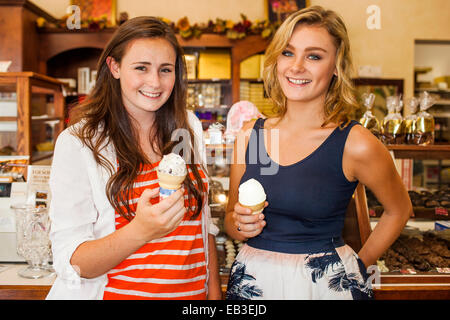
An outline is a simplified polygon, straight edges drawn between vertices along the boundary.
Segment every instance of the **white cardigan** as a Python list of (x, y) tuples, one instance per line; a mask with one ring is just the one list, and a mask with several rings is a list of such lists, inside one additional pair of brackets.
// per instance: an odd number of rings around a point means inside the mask
[[(97, 164), (90, 149), (82, 145), (81, 141), (70, 132), (71, 128), (67, 128), (58, 137), (55, 148), (50, 179), (50, 187), (52, 195), (52, 201), (49, 212), (52, 223), (50, 233), (53, 255), (53, 265), (57, 275), (54, 283), (46, 299), (102, 299), (107, 280), (107, 274), (91, 279), (82, 278), (70, 263), (71, 256), (79, 245), (87, 241), (101, 238), (115, 231), (115, 212), (108, 200), (106, 194), (106, 184), (110, 176), (107, 170)], [(206, 263), (208, 263), (208, 232), (216, 236), (219, 230), (211, 221), (207, 198), (202, 214), (202, 230), (205, 247)], [(195, 134), (195, 142), (202, 156), (202, 160), (205, 164), (206, 156), (201, 123), (192, 112), (188, 112), (190, 125)], [(116, 164), (115, 151), (111, 143), (103, 149), (102, 153), (111, 163)]]

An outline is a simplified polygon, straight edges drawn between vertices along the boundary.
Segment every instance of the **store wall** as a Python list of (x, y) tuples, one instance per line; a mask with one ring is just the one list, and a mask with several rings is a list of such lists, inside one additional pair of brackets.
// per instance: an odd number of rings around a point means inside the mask
[[(450, 0), (308, 0), (311, 5), (320, 5), (334, 10), (343, 16), (350, 34), (356, 71), (361, 66), (380, 66), (383, 78), (401, 78), (405, 80), (405, 95), (410, 97), (413, 93), (414, 63), (414, 39), (450, 40), (450, 20), (447, 15), (450, 10)], [(165, 17), (171, 20), (176, 21), (183, 16), (187, 16), (191, 22), (206, 22), (217, 17), (238, 21), (240, 12), (246, 14), (250, 20), (265, 19), (265, 0), (194, 0), (190, 1), (180, 0), (154, 0), (150, 2), (145, 0), (117, 0), (117, 12), (127, 11), (130, 18), (139, 15), (152, 15)], [(64, 14), (71, 0), (31, 0), (36, 4), (58, 18)], [(380, 29), (368, 30), (367, 21), (373, 18), (371, 14), (366, 12), (367, 8), (372, 5), (377, 5), (379, 9)]]
[[(136, 16), (145, 15), (160, 16), (176, 22), (176, 21), (185, 16), (189, 18), (190, 22), (206, 22), (210, 19), (214, 20), (218, 17), (222, 19), (230, 19), (236, 21), (240, 20), (240, 13), (244, 14), (251, 20), (260, 19), (264, 19), (265, 15), (264, 6), (264, 0), (149, 0), (116, 0), (118, 13), (123, 12), (127, 12), (130, 18)], [(34, 3), (47, 11), (56, 17), (60, 17), (64, 15), (71, 2), (70, 0), (30, 0)]]
[[(446, 0), (317, 0), (310, 0), (311, 5), (318, 4), (336, 11), (341, 14), (346, 23), (350, 36), (355, 66), (368, 65), (381, 67), (383, 78), (401, 78), (405, 80), (405, 96), (412, 96), (414, 83), (414, 39), (429, 40), (450, 40), (450, 19), (447, 18), (450, 11), (450, 1)], [(372, 5), (377, 5), (380, 9), (380, 19), (381, 29), (369, 30), (365, 24), (370, 16), (365, 10)]]

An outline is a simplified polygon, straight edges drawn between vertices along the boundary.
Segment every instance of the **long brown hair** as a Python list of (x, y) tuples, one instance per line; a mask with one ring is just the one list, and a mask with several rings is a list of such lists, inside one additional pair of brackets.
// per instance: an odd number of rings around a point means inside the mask
[(286, 99), (279, 84), (276, 71), (277, 67), (277, 60), (279, 56), (288, 44), (294, 30), (299, 25), (319, 26), (326, 29), (333, 39), (337, 50), (336, 57), (336, 64), (337, 76), (333, 76), (326, 96), (324, 112), (326, 118), (322, 126), (332, 122), (339, 124), (348, 124), (350, 121), (350, 115), (354, 109), (359, 108), (356, 98), (354, 85), (351, 79), (351, 74), (353, 71), (352, 60), (350, 52), (350, 43), (346, 27), (341, 17), (335, 12), (331, 10), (327, 10), (320, 6), (312, 6), (301, 10), (290, 15), (278, 29), (271, 42), (266, 50), (264, 68), (264, 83), (266, 91), (274, 103), (275, 117), (283, 117), (286, 113)]
[[(106, 193), (109, 201), (116, 211), (126, 219), (131, 220), (134, 215), (129, 204), (129, 197), (133, 188), (133, 184), (144, 163), (149, 163), (140, 146), (136, 129), (132, 124), (132, 120), (123, 105), (121, 92), (120, 81), (113, 77), (107, 64), (107, 59), (110, 57), (120, 64), (130, 42), (135, 39), (160, 38), (167, 40), (173, 47), (176, 53), (175, 71), (176, 77), (174, 87), (170, 96), (164, 105), (155, 112), (155, 120), (149, 138), (150, 144), (160, 156), (171, 153), (177, 142), (171, 140), (172, 133), (177, 129), (186, 129), (190, 134), (190, 159), (200, 159), (194, 153), (194, 134), (188, 122), (188, 117), (186, 109), (186, 70), (183, 51), (170, 27), (156, 17), (137, 17), (126, 22), (118, 28), (102, 53), (97, 65), (97, 77), (96, 84), (91, 93), (82, 104), (73, 109), (70, 115), (72, 125), (79, 122), (75, 134), (82, 142), (86, 146), (91, 149), (96, 162), (108, 170), (112, 174), (106, 186)], [(193, 218), (197, 216), (201, 211), (206, 190), (199, 172), (199, 166), (194, 163), (188, 163), (188, 171), (192, 172), (194, 179), (188, 174), (183, 184), (188, 192), (189, 207), (195, 201)], [(101, 151), (105, 145), (110, 143), (114, 145), (119, 169), (115, 171), (115, 165), (102, 155)], [(179, 154), (186, 158), (188, 155)]]

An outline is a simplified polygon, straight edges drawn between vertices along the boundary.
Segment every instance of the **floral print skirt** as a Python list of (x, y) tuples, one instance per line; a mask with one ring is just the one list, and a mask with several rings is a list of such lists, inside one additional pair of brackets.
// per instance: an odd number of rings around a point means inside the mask
[(240, 251), (231, 269), (226, 296), (230, 300), (255, 300), (259, 299), (282, 300), (302, 300), (345, 299), (350, 300), (371, 299), (373, 294), (364, 265), (355, 252), (347, 245), (341, 246), (326, 252), (307, 254), (290, 254), (264, 250), (254, 248), (245, 244)]

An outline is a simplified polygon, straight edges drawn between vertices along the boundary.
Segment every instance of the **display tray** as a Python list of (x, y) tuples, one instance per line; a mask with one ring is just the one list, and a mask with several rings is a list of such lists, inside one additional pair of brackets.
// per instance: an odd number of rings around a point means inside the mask
[(446, 285), (450, 287), (450, 274), (446, 274), (435, 272), (419, 272), (415, 274), (404, 274), (397, 272), (387, 272), (385, 273), (381, 273), (381, 284), (385, 285), (412, 284), (439, 284)]
[[(449, 212), (450, 208), (450, 187), (444, 187), (440, 189), (433, 190), (421, 188), (416, 190), (409, 190), (408, 192), (413, 208), (414, 215), (411, 217), (418, 219), (441, 220), (450, 220)], [(366, 189), (367, 199), (369, 210), (369, 215), (372, 217), (380, 217), (383, 212), (383, 208), (374, 195), (369, 189)]]
[[(450, 216), (448, 213), (449, 209), (441, 207), (435, 207), (429, 208), (418, 206), (413, 207), (414, 216), (410, 217), (415, 219), (434, 220), (450, 220)], [(370, 217), (380, 218), (384, 210), (382, 206), (373, 206), (369, 208), (369, 213)]]

